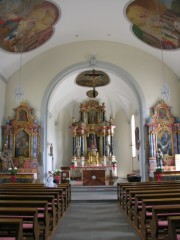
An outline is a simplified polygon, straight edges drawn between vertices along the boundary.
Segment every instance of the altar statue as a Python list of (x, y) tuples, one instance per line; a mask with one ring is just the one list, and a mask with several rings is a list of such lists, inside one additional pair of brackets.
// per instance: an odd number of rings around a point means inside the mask
[(88, 155), (88, 164), (93, 165), (97, 165), (98, 167), (99, 163), (99, 154), (96, 150), (95, 152), (95, 148), (94, 150), (89, 152)]
[(4, 163), (3, 164), (3, 170), (8, 170), (8, 168), (14, 168), (14, 165), (11, 157), (10, 156), (9, 150), (8, 149), (7, 144), (4, 144), (2, 151), (1, 153), (0, 151), (0, 160), (1, 158)]

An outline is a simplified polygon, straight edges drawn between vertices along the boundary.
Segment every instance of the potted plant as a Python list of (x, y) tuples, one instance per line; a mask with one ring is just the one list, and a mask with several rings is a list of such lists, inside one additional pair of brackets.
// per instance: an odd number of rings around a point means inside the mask
[(11, 182), (14, 183), (16, 182), (16, 176), (14, 175), (16, 175), (18, 171), (17, 167), (11, 167), (13, 168), (9, 168), (8, 171), (10, 173), (11, 177)]
[(54, 178), (53, 182), (58, 184), (59, 183), (60, 183), (61, 176), (61, 172), (63, 172), (59, 169), (55, 169), (57, 170), (54, 170), (52, 174), (53, 174), (53, 180)]
[(75, 166), (75, 161), (73, 159), (71, 162), (71, 166), (74, 170)]
[(159, 166), (155, 169), (155, 173), (157, 173), (157, 181), (160, 181), (161, 179), (161, 173), (163, 172), (163, 168), (160, 166)]

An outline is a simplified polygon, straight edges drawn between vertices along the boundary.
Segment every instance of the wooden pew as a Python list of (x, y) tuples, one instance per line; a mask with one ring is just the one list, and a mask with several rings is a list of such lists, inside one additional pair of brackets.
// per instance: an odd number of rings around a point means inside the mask
[(166, 240), (180, 240), (180, 216), (172, 216), (168, 217), (168, 235)]
[(132, 191), (146, 190), (146, 192), (148, 188), (148, 192), (150, 190), (160, 190), (174, 188), (174, 189), (178, 187), (180, 187), (180, 184), (176, 184), (178, 183), (174, 184), (176, 185), (172, 184), (168, 185), (164, 184), (156, 185), (152, 184), (154, 185), (148, 185), (150, 184), (142, 186), (141, 184), (141, 186), (137, 186), (132, 188), (133, 187), (128, 187), (124, 189), (124, 195), (123, 193), (124, 198), (121, 207), (122, 205), (123, 211), (124, 209), (127, 214), (128, 214), (128, 203), (130, 199), (130, 194), (128, 194)]
[(35, 195), (21, 194), (21, 192), (18, 196), (18, 194), (4, 194), (0, 193), (0, 200), (6, 200), (4, 199), (11, 200), (33, 200), (48, 201), (48, 205), (49, 221), (49, 229), (52, 231), (56, 224), (56, 212), (55, 207), (54, 196), (50, 195)]
[[(137, 203), (136, 202), (135, 196), (138, 194), (150, 194), (167, 193), (176, 193), (180, 192), (180, 189), (175, 186), (176, 187), (172, 186), (170, 187), (172, 188), (166, 187), (168, 188), (158, 189), (160, 188), (154, 189), (145, 189), (133, 191), (129, 191), (129, 200), (127, 204), (129, 206), (127, 206), (130, 211), (133, 211), (135, 208), (135, 204), (139, 204)], [(137, 215), (138, 209), (137, 209), (134, 214)], [(134, 218), (130, 216), (131, 220), (134, 220), (131, 218)], [(130, 213), (131, 215), (131, 212)]]
[(32, 188), (40, 189), (44, 188), (53, 189), (58, 189), (63, 190), (64, 206), (64, 211), (66, 210), (69, 205), (71, 201), (71, 185), (68, 183), (60, 184), (59, 183), (56, 187), (52, 188), (47, 187), (45, 184), (40, 184), (42, 183), (38, 184), (28, 183), (29, 184), (21, 183), (3, 183), (5, 184), (0, 184), (0, 188), (15, 188), (15, 189), (20, 187), (23, 188), (29, 189)]
[(177, 192), (158, 192), (142, 194), (136, 194), (135, 197), (135, 202), (134, 209), (131, 210), (131, 213), (130, 218), (133, 218), (134, 220), (135, 225), (138, 230), (139, 228), (141, 223), (141, 219), (142, 201), (144, 199), (152, 199), (159, 198), (157, 199), (166, 198), (173, 198), (180, 197), (180, 191), (177, 190)]
[[(150, 226), (151, 226), (151, 239), (158, 240), (161, 236), (161, 238), (165, 236), (165, 233), (167, 236), (168, 228), (168, 217), (173, 215), (175, 216), (179, 216), (180, 218), (180, 205), (160, 205), (162, 206), (157, 205), (152, 208), (152, 218)], [(163, 236), (161, 233), (163, 229)], [(170, 237), (169, 239), (171, 239)]]
[(4, 199), (6, 200), (0, 200), (0, 206), (4, 208), (7, 207), (28, 207), (37, 208), (38, 210), (38, 221), (39, 225), (40, 235), (41, 236), (46, 240), (48, 239), (50, 235), (49, 224), (48, 204), (48, 201), (32, 200), (22, 200), (24, 199), (18, 200), (10, 200)]
[(150, 234), (150, 220), (152, 220), (152, 207), (156, 206), (157, 205), (178, 205), (180, 202), (180, 197), (176, 197), (178, 198), (164, 198), (160, 199), (156, 198), (152, 199), (142, 199), (142, 205), (141, 220), (141, 234), (143, 238), (143, 239), (147, 239), (148, 234)]
[(133, 188), (136, 187), (157, 185), (155, 186), (160, 185), (165, 185), (163, 184), (167, 185), (176, 184), (180, 184), (180, 181), (176, 180), (178, 181), (162, 181), (158, 182), (154, 181), (136, 182), (131, 182), (121, 183), (117, 183), (117, 200), (121, 206), (121, 201), (123, 198), (124, 193), (124, 189), (128, 188), (129, 187)]
[[(0, 219), (0, 240), (8, 240), (10, 236), (12, 240), (22, 240), (23, 238), (23, 220), (21, 219), (13, 219), (5, 218), (7, 219), (1, 218)], [(9, 229), (12, 229), (11, 234), (9, 234)]]
[(14, 207), (0, 207), (0, 218), (5, 218), (3, 219), (9, 218), (15, 219), (13, 218), (19, 218), (23, 220), (23, 226), (22, 224), (23, 232), (23, 237), (27, 237), (27, 236), (32, 238), (32, 236), (34, 240), (39, 240), (39, 231), (38, 216), (38, 212), (37, 208), (32, 208), (26, 207), (28, 208), (24, 208), (18, 207), (20, 208)]
[(7, 188), (9, 189), (0, 189), (0, 194), (4, 195), (5, 194), (14, 194), (18, 195), (22, 194), (31, 195), (44, 195), (42, 196), (53, 195), (54, 197), (54, 203), (56, 210), (56, 221), (57, 223), (63, 214), (63, 208), (64, 204), (63, 199), (63, 190), (49, 189), (38, 189), (38, 191), (35, 189), (25, 189), (20, 188), (16, 189), (12, 188), (11, 189)]

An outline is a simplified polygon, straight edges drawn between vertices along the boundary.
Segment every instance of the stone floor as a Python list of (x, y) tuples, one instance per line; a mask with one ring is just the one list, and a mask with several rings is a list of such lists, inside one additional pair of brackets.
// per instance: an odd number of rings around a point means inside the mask
[(105, 203), (98, 202), (88, 203), (83, 202), (83, 203), (77, 202), (79, 203), (72, 203), (67, 213), (64, 217), (61, 223), (57, 229), (53, 237), (53, 240), (121, 240), (119, 239), (126, 240), (138, 240), (140, 239), (132, 227), (129, 223), (126, 217), (122, 211), (118, 208), (117, 203), (113, 202)]
[(126, 216), (119, 207), (117, 203), (117, 195), (115, 186), (111, 187), (106, 186), (102, 187), (95, 187), (72, 186), (72, 202), (69, 208), (65, 214), (61, 222), (56, 229), (52, 238), (52, 240), (121, 240), (138, 240), (140, 239), (134, 229), (129, 222)]

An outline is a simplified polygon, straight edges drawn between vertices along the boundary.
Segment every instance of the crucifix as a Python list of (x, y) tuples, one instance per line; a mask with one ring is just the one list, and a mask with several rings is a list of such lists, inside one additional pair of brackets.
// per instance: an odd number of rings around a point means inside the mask
[(86, 73), (85, 76), (92, 77), (92, 80), (93, 94), (94, 99), (96, 96), (96, 89), (95, 91), (96, 83), (96, 79), (97, 81), (98, 77), (102, 77), (103, 75), (104, 74), (96, 73), (94, 69), (93, 68), (92, 73)]

